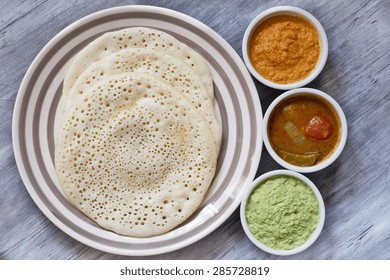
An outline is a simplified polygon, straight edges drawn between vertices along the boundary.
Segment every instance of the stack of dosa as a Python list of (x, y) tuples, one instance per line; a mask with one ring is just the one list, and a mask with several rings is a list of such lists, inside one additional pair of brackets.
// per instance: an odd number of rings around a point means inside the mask
[(221, 140), (221, 129), (215, 117), (212, 78), (206, 62), (199, 54), (167, 33), (148, 28), (136, 27), (107, 33), (93, 41), (75, 56), (65, 77), (62, 101), (64, 110), (64, 120), (56, 144), (55, 159), (56, 169), (61, 186), (71, 203), (86, 215), (103, 227), (123, 235), (145, 237), (162, 234), (174, 228), (187, 219), (199, 206), (213, 179)]

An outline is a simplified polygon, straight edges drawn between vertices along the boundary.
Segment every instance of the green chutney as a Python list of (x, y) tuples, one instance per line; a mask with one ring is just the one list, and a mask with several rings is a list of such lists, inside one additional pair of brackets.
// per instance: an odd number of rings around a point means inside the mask
[(319, 204), (313, 191), (307, 184), (300, 180), (290, 176), (283, 175), (269, 178), (257, 186), (252, 192), (247, 201), (245, 212), (247, 224), (253, 236), (265, 245), (270, 248), (281, 250), (290, 250), (298, 247), (302, 245), (307, 241), (318, 225), (319, 219)]

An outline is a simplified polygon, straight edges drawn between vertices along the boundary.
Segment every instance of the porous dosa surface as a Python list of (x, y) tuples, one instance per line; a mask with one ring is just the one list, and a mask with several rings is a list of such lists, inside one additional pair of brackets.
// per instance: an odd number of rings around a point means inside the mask
[(214, 109), (214, 100), (206, 90), (201, 80), (194, 70), (181, 60), (171, 55), (165, 54), (146, 48), (132, 48), (116, 52), (92, 64), (87, 68), (83, 72), (76, 81), (64, 102), (65, 102), (65, 114), (76, 98), (77, 95), (81, 95), (97, 82), (110, 76), (122, 73), (127, 73), (131, 75), (136, 72), (147, 73), (152, 74), (158, 80), (163, 80), (167, 82), (181, 93), (183, 97), (189, 99), (194, 106), (198, 109), (202, 116), (210, 125), (216, 145), (219, 149), (221, 141), (221, 129), (219, 124), (216, 119)]
[(162, 234), (176, 227), (188, 218), (199, 206), (214, 176), (217, 158), (217, 153), (210, 128), (195, 107), (170, 85), (143, 74), (133, 75), (122, 74), (104, 79), (96, 83), (78, 97), (66, 115), (56, 144), (55, 155), (55, 167), (63, 190), (73, 205), (101, 226), (120, 234), (137, 237), (147, 237)]
[(172, 55), (181, 60), (194, 70), (203, 82), (205, 87), (211, 98), (213, 98), (213, 83), (211, 73), (206, 61), (200, 54), (188, 46), (167, 33), (159, 30), (143, 27), (132, 27), (112, 32), (107, 32), (90, 43), (81, 50), (73, 59), (64, 79), (64, 97), (66, 99), (69, 92), (80, 75), (86, 69), (93, 63), (107, 56), (124, 49), (135, 48), (144, 48), (152, 50), (156, 52)]

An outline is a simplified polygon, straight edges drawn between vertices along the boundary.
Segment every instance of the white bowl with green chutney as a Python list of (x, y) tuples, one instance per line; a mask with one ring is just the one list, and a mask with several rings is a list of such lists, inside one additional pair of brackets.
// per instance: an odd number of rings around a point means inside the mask
[(325, 208), (322, 196), (314, 184), (308, 178), (301, 174), (293, 171), (285, 170), (276, 170), (266, 173), (259, 177), (244, 191), (240, 211), (241, 223), (246, 234), (253, 244), (264, 251), (276, 255), (292, 255), (303, 251), (313, 244), (321, 233), (325, 219)]

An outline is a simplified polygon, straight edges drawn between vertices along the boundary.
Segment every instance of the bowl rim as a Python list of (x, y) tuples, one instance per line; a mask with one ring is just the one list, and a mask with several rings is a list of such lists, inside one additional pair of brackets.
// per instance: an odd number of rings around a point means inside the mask
[[(268, 253), (276, 255), (285, 256), (296, 254), (301, 252), (305, 250), (311, 246), (318, 238), (321, 233), (324, 226), (326, 213), (325, 206), (322, 196), (318, 189), (312, 181), (305, 176), (297, 172), (289, 170), (280, 169), (272, 171), (266, 173), (257, 178), (244, 190), (240, 207), (240, 217), (241, 223), (245, 233), (252, 243), (262, 250)], [(314, 193), (316, 197), (319, 207), (319, 220), (316, 228), (304, 244), (300, 246), (290, 250), (284, 250), (274, 249), (267, 246), (263, 243), (254, 237), (249, 228), (247, 224), (245, 212), (247, 200), (255, 188), (262, 182), (270, 178), (279, 176), (290, 176), (302, 181), (307, 184)]]
[[(326, 33), (320, 22), (310, 13), (303, 9), (292, 6), (277, 6), (272, 8), (271, 8), (264, 11), (255, 17), (248, 26), (244, 34), (242, 45), (242, 51), (243, 59), (249, 71), (258, 81), (267, 86), (275, 89), (286, 90), (303, 87), (315, 79), (322, 71), (326, 63), (328, 55), (328, 41)], [(318, 33), (321, 47), (320, 50), (320, 56), (316, 66), (312, 72), (304, 79), (293, 83), (285, 84), (279, 84), (266, 79), (256, 71), (249, 59), (248, 52), (248, 42), (253, 32), (260, 23), (269, 18), (281, 14), (288, 14), (302, 17), (310, 22), (316, 29)]]
[[(344, 148), (346, 143), (348, 131), (347, 123), (345, 115), (342, 109), (335, 99), (323, 91), (311, 88), (296, 88), (288, 91), (282, 94), (273, 101), (269, 106), (265, 114), (263, 122), (263, 142), (268, 152), (277, 163), (287, 169), (302, 173), (309, 173), (316, 172), (325, 168), (332, 164), (340, 155)], [(284, 100), (300, 95), (317, 96), (327, 101), (332, 106), (338, 117), (340, 122), (340, 139), (332, 154), (316, 165), (304, 167), (291, 164), (281, 158), (275, 151), (270, 143), (268, 132), (268, 124), (270, 116), (274, 109)]]

